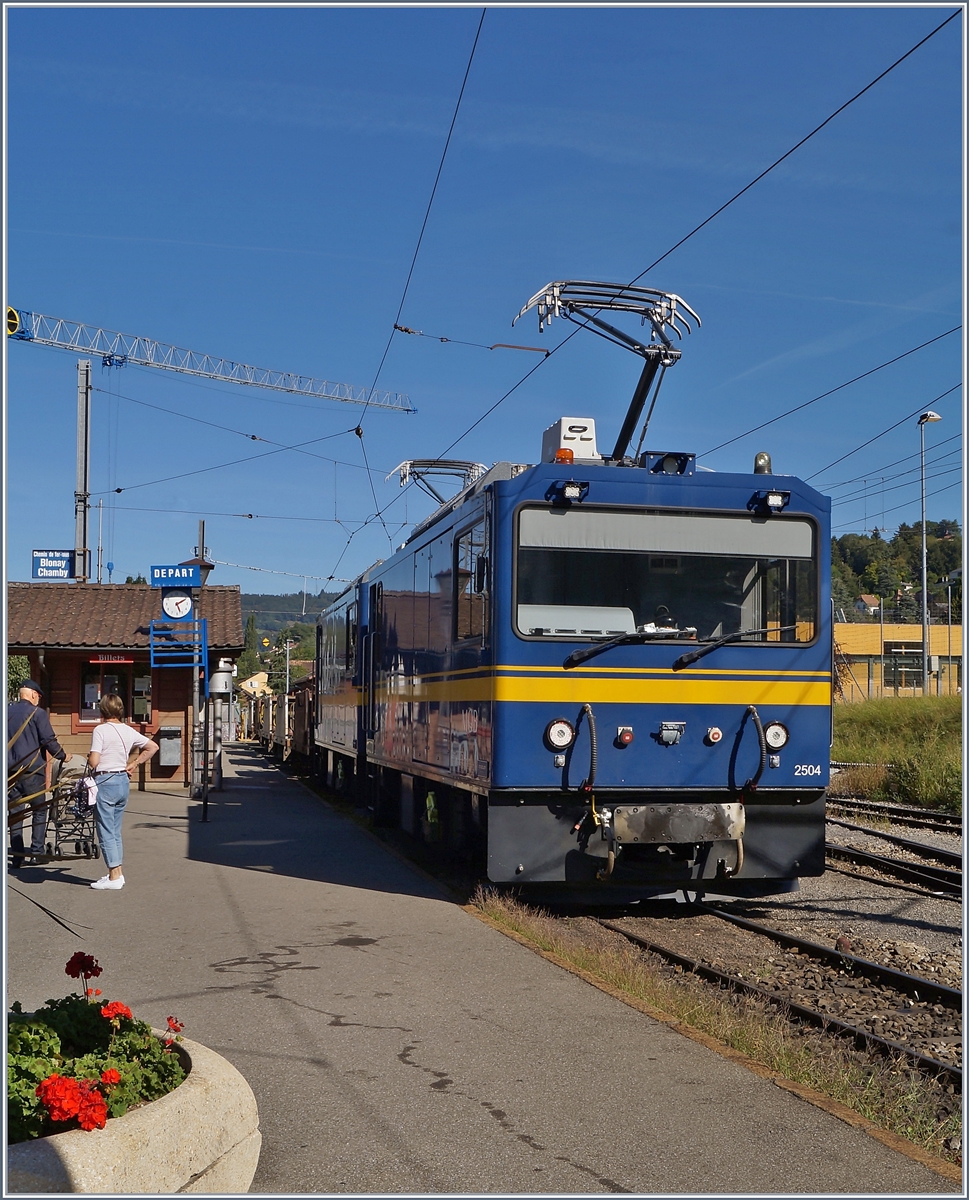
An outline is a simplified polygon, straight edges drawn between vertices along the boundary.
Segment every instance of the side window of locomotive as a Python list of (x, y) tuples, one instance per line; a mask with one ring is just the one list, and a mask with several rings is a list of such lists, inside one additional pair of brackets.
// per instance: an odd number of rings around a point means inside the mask
[(357, 604), (353, 603), (346, 608), (344, 637), (345, 655), (345, 667), (348, 674), (354, 675), (356, 667), (357, 632), (358, 625), (357, 618)]
[(536, 637), (595, 638), (639, 631), (688, 640), (711, 640), (735, 632), (751, 630), (751, 642), (809, 642), (817, 632), (818, 585), (814, 524), (800, 517), (759, 518), (732, 514), (633, 510), (523, 508), (519, 514), (517, 559), (516, 624), (521, 635)]
[(462, 533), (455, 542), (454, 587), (455, 637), (459, 641), (483, 636), (487, 626), (488, 582), (488, 568), (486, 527), (483, 521)]

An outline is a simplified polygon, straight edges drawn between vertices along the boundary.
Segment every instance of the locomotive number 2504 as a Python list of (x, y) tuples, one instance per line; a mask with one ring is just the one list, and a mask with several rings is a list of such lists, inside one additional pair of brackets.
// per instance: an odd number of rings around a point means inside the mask
[(794, 776), (813, 776), (822, 774), (820, 764), (797, 764), (794, 768)]

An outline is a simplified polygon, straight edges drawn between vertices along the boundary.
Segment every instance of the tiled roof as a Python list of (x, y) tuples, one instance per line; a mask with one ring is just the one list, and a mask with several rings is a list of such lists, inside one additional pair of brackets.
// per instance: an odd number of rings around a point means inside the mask
[[(128, 649), (149, 647), (148, 621), (161, 618), (159, 589), (142, 584), (120, 584), (8, 583), (7, 643), (11, 653), (34, 647), (63, 647)], [(213, 649), (242, 650), (244, 643), (240, 590), (238, 586), (207, 586), (202, 593), (201, 613), (207, 620), (209, 646)]]

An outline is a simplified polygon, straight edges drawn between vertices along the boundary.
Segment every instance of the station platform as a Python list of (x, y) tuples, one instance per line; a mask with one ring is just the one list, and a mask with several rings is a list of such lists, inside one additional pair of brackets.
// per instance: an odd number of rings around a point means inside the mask
[[(126, 887), (118, 892), (94, 892), (86, 885), (105, 872), (102, 861), (70, 860), (8, 874), (8, 997), (29, 1009), (72, 990), (63, 965), (78, 948), (97, 957), (104, 970), (98, 985), (158, 1028), (170, 1013), (185, 1023), (185, 1035), (216, 1050), (242, 1071), (257, 1097), (264, 1145), (251, 1193), (770, 1195), (806, 1194), (919, 1195), (958, 1193), (961, 1186), (551, 964), (468, 914), (433, 883), (248, 745), (228, 746), (224, 791), (210, 795), (208, 823), (200, 823), (201, 805), (176, 788), (132, 792), (124, 823)], [(80, 932), (83, 942), (36, 906), (42, 904)]]

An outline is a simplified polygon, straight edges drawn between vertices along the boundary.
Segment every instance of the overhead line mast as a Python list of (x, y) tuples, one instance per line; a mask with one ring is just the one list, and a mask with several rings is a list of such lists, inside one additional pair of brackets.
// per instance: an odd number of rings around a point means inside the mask
[(368, 389), (291, 373), (260, 368), (170, 345), (148, 338), (116, 332), (76, 322), (7, 307), (8, 333), (11, 340), (28, 341), (53, 347), (102, 355), (102, 365), (119, 367), (130, 364), (159, 368), (189, 375), (295, 394), (409, 413), (416, 412), (407, 395), (393, 392), (378, 392), (368, 399)]

